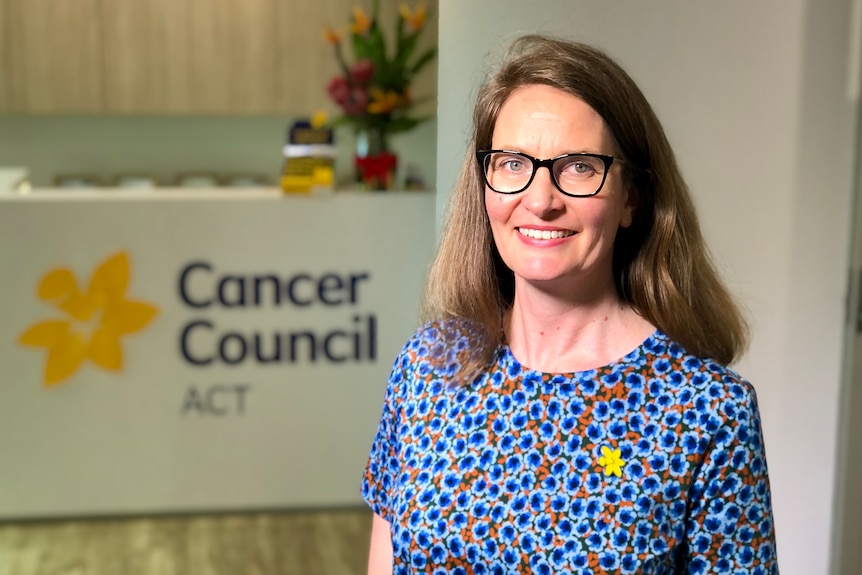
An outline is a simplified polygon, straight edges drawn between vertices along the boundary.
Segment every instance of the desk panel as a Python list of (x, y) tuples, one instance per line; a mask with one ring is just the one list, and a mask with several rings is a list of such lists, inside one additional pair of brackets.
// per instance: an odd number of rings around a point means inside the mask
[(421, 193), (339, 193), (326, 196), (287, 196), (268, 190), (255, 192), (44, 192), (0, 198), (0, 434), (0, 518), (328, 506), (360, 503), (359, 483), (378, 420), (390, 364), (415, 326), (421, 286), (434, 248), (434, 194)]

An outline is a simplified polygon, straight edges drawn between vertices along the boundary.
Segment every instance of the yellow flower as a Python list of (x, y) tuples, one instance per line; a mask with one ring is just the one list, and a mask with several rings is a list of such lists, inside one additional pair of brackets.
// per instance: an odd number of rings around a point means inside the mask
[(614, 475), (621, 478), (622, 473), (621, 473), (624, 463), (621, 457), (621, 449), (611, 449), (606, 446), (602, 446), (601, 451), (602, 455), (599, 459), (599, 463), (604, 469), (604, 474), (607, 476)]
[(332, 45), (336, 45), (340, 43), (343, 36), (343, 32), (327, 27), (324, 31), (324, 38), (326, 42)]
[(399, 10), (401, 17), (408, 25), (411, 31), (415, 32), (421, 29), (424, 23), (426, 15), (426, 8), (424, 3), (419, 3), (414, 11), (411, 11), (407, 5), (403, 4), (400, 6)]
[(355, 6), (353, 12), (354, 20), (351, 25), (351, 29), (354, 34), (365, 35), (369, 30), (371, 26), (371, 21), (361, 7)]
[(370, 91), (371, 101), (367, 107), (367, 111), (372, 114), (384, 114), (407, 104), (407, 96), (403, 95), (391, 90), (384, 92), (380, 89), (372, 88)]
[(18, 339), (20, 345), (48, 348), (43, 381), (46, 386), (57, 385), (75, 373), (83, 362), (88, 359), (102, 368), (113, 371), (121, 371), (123, 363), (123, 353), (119, 338), (144, 328), (158, 313), (156, 308), (146, 303), (127, 299), (125, 294), (129, 281), (129, 266), (127, 254), (121, 251), (101, 263), (93, 274), (86, 292), (80, 290), (73, 273), (65, 268), (54, 269), (44, 276), (37, 289), (37, 296), (67, 314), (67, 318), (39, 322), (31, 326)]
[(315, 129), (319, 129), (323, 127), (328, 121), (328, 114), (323, 110), (317, 110), (310, 120), (311, 127)]

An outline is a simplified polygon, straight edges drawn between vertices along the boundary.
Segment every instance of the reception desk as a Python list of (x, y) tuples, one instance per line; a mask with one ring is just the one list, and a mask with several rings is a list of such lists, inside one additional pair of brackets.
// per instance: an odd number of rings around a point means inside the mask
[(0, 519), (35, 517), (332, 506), (360, 503), (359, 482), (378, 420), (390, 364), (416, 325), (420, 290), (434, 247), (434, 194), (413, 192), (283, 196), (278, 189), (254, 190), (65, 191), (40, 189), (28, 195), (0, 195), (0, 369)]

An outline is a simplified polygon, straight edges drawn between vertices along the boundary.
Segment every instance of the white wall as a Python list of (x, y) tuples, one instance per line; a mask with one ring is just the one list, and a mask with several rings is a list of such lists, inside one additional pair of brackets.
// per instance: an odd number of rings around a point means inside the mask
[[(848, 299), (847, 334), (845, 345), (845, 384), (839, 400), (840, 419), (838, 448), (837, 489), (835, 512), (836, 533), (832, 543), (835, 547), (836, 573), (862, 574), (862, 546), (858, 545), (862, 538), (862, 491), (858, 486), (862, 485), (862, 332), (857, 332), (857, 319), (862, 311), (862, 239), (862, 195), (859, 190), (862, 183), (862, 150), (857, 149), (856, 186), (854, 209), (853, 240), (854, 251), (850, 260), (855, 262), (850, 281), (850, 290)], [(856, 0), (854, 7), (860, 20), (862, 20), (862, 2)], [(857, 116), (857, 133), (862, 134), (861, 125)], [(862, 73), (862, 64), (856, 69)]]
[(737, 367), (754, 384), (759, 394), (773, 493), (780, 565), (784, 575), (828, 573), (831, 549), (844, 312), (849, 256), (856, 105), (846, 96), (851, 0), (726, 0), (718, 4), (684, 0), (544, 0), (527, 5), (521, 0), (441, 0), (437, 174), (439, 215), (460, 167), (470, 126), (470, 109), (478, 83), (487, 69), (489, 51), (497, 53), (520, 33), (544, 32), (585, 41), (605, 50), (633, 75), (662, 120), (698, 207), (704, 233), (729, 284), (748, 308), (754, 333), (751, 349)]

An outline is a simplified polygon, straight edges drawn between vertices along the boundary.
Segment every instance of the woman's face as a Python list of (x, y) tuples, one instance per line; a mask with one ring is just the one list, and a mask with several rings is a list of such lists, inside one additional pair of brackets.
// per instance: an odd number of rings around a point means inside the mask
[[(502, 194), (485, 187), (485, 204), (495, 243), (504, 262), (514, 273), (517, 285), (524, 283), (564, 282), (563, 288), (588, 289), (613, 289), (612, 263), (613, 245), (618, 228), (630, 226), (634, 209), (624, 182), (619, 162), (615, 162), (611, 167), (601, 191), (593, 197), (572, 197), (564, 195), (555, 187), (548, 169), (539, 168), (528, 188), (517, 194)], [(503, 104), (494, 128), (492, 149), (522, 152), (539, 159), (547, 159), (570, 153), (589, 153), (620, 156), (614, 139), (601, 116), (582, 100), (557, 89), (543, 85), (528, 85), (515, 90)]]

